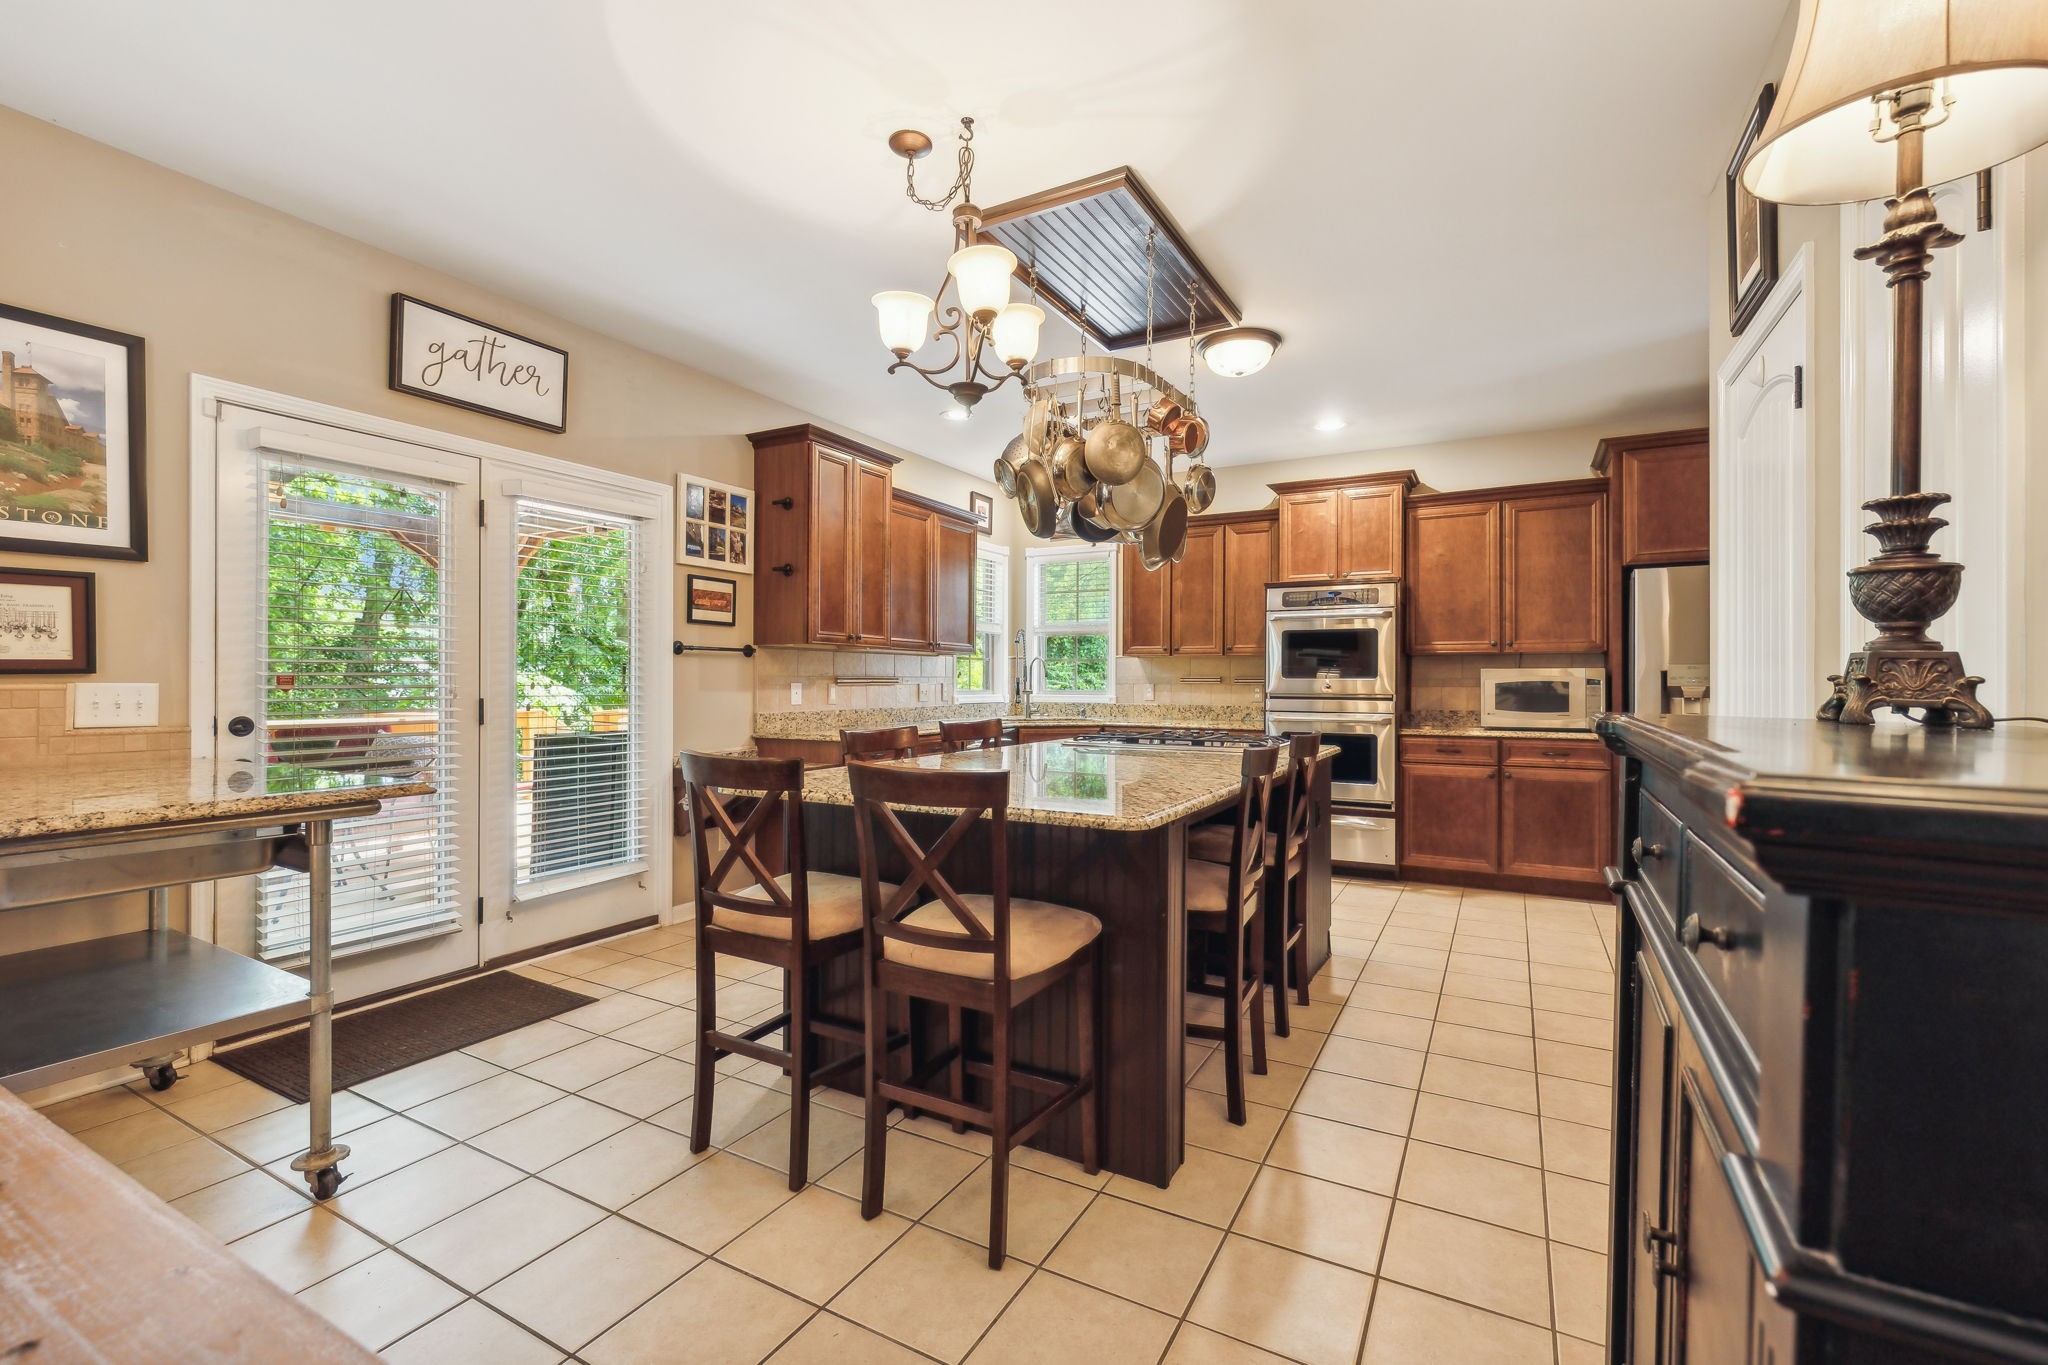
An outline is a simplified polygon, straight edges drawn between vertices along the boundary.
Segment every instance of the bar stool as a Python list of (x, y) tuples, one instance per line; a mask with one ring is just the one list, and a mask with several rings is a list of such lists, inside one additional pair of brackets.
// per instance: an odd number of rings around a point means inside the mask
[[(1099, 1171), (1095, 987), (1100, 921), (1083, 910), (1009, 895), (1007, 812), (1010, 775), (1007, 771), (947, 771), (853, 765), (849, 770), (863, 882), (868, 1035), (863, 1218), (881, 1213), (885, 1182), (887, 1110), (891, 1101), (984, 1129), (991, 1135), (989, 1265), (999, 1270), (1005, 1262), (1009, 1153), (1076, 1102), (1081, 1106), (1082, 1164), (1090, 1175)], [(883, 1029), (890, 995), (922, 999), (991, 1016), (988, 1058), (968, 1055), (965, 1034), (956, 1028), (949, 1046), (900, 1084), (892, 1078)], [(1011, 1060), (1015, 1010), (1068, 977), (1075, 978), (1075, 1035), (1080, 1060), (1077, 1076), (1061, 1076), (1017, 1065)], [(898, 806), (955, 817), (935, 842), (922, 846), (898, 816)], [(957, 853), (968, 874), (992, 887), (988, 894), (962, 894), (941, 868)], [(1049, 1098), (1025, 1123), (1015, 1122), (1014, 1089), (1028, 1090)], [(899, 855), (910, 871), (900, 888), (879, 880), (884, 854)], [(988, 1081), (990, 1102), (984, 1107), (967, 1101), (967, 1075)], [(987, 817), (985, 861), (961, 847)], [(949, 1073), (949, 1095), (923, 1087), (943, 1068)], [(916, 904), (926, 889), (933, 899)]]
[(912, 725), (859, 729), (844, 729), (840, 731), (844, 759), (848, 761), (904, 759), (913, 756), (918, 737), (917, 727)]
[[(1310, 1004), (1306, 911), (1308, 884), (1305, 876), (1308, 836), (1314, 824), (1313, 782), (1321, 741), (1317, 734), (1299, 734), (1290, 736), (1285, 764), (1275, 783), (1275, 810), (1265, 844), (1268, 867), (1265, 902), (1266, 955), (1274, 976), (1273, 1030), (1279, 1037), (1290, 1037), (1289, 977), (1298, 1003), (1305, 1008)], [(1188, 856), (1227, 865), (1230, 855), (1232, 824), (1211, 822), (1189, 830)]]
[[(818, 1067), (815, 1036), (863, 1046), (868, 1036), (863, 1021), (824, 1015), (817, 1006), (817, 968), (832, 959), (860, 950), (862, 929), (861, 882), (855, 877), (807, 870), (802, 809), (803, 761), (717, 756), (686, 752), (679, 760), (695, 854), (697, 1010), (696, 1071), (690, 1150), (701, 1153), (709, 1144), (716, 1062), (723, 1056), (737, 1055), (778, 1066), (791, 1078), (789, 1189), (801, 1191), (807, 1180), (809, 1093), (815, 1081), (860, 1063), (861, 1052)], [(788, 1009), (769, 1020), (732, 1035), (716, 1027), (716, 955), (722, 953), (782, 968), (788, 973)], [(758, 846), (773, 826), (780, 826), (780, 876), (771, 871)], [(787, 1047), (779, 1050), (759, 1041), (781, 1029)], [(716, 832), (725, 844), (714, 863), (707, 836)], [(728, 879), (742, 866), (752, 882), (728, 887)]]
[(1001, 719), (991, 718), (982, 720), (941, 722), (940, 733), (943, 746), (951, 753), (971, 748), (992, 749), (1001, 747), (1004, 736), (1004, 728)]
[(1186, 1036), (1224, 1043), (1228, 1121), (1241, 1126), (1248, 1121), (1244, 1095), (1242, 1030), (1245, 1013), (1250, 1011), (1253, 1072), (1266, 1074), (1263, 979), (1265, 954), (1264, 903), (1267, 828), (1279, 748), (1263, 745), (1244, 749), (1241, 761), (1242, 783), (1230, 835), (1229, 857), (1222, 863), (1189, 857), (1184, 866), (1184, 900), (1190, 930), (1222, 939), (1222, 984), (1209, 984), (1209, 958), (1191, 941), (1192, 990), (1199, 994), (1221, 996), (1226, 1005), (1222, 1025), (1186, 1024)]

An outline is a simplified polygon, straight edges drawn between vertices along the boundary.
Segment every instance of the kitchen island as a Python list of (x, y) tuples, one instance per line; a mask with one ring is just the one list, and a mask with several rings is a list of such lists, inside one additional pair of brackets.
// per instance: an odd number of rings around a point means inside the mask
[[(1100, 986), (1102, 1161), (1105, 1168), (1164, 1187), (1182, 1163), (1186, 924), (1182, 892), (1188, 826), (1233, 807), (1240, 787), (1240, 751), (1106, 753), (1063, 741), (924, 757), (902, 761), (918, 767), (1010, 772), (1009, 871), (1011, 894), (1085, 909), (1103, 922)], [(846, 769), (821, 767), (805, 778), (806, 838), (811, 869), (858, 875), (859, 863)], [(1076, 1067), (1069, 981), (1036, 998), (1018, 1016), (1016, 1061), (1069, 1074)], [(1328, 820), (1312, 826), (1307, 872), (1307, 924), (1312, 970), (1327, 959), (1330, 886)], [(830, 967), (822, 996), (824, 1009), (857, 1017), (862, 1009), (858, 958)], [(1079, 1112), (1069, 1110), (1030, 1144), (1072, 1159), (1080, 1154)], [(978, 849), (956, 861), (955, 883), (968, 892), (987, 890), (985, 855)], [(904, 822), (921, 841), (931, 841), (950, 820), (946, 816), (909, 814)], [(1332, 750), (1325, 749), (1312, 799), (1327, 811)], [(884, 855), (884, 879), (903, 875), (893, 848)], [(930, 1037), (929, 1021), (919, 1019), (916, 1032)], [(828, 1061), (844, 1054), (833, 1044)]]

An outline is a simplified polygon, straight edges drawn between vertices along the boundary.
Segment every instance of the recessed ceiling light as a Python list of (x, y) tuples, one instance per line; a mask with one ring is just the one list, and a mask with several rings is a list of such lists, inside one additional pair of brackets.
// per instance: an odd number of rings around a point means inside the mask
[(1316, 421), (1313, 427), (1315, 431), (1322, 433), (1330, 433), (1342, 430), (1348, 425), (1344, 418), (1337, 416), (1326, 416)]
[(942, 410), (941, 416), (945, 419), (950, 421), (963, 422), (968, 420), (970, 415), (968, 410), (957, 405), (951, 405)]

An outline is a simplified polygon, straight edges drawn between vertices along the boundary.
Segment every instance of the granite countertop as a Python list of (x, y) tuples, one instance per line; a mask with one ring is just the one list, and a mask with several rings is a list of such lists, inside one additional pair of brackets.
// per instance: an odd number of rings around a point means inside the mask
[(14, 842), (113, 830), (145, 832), (160, 827), (274, 814), (289, 820), (355, 804), (365, 800), (431, 794), (432, 784), (408, 778), (243, 761), (195, 759), (185, 750), (164, 753), (112, 757), (100, 754), (41, 760), (11, 769), (0, 795), (0, 853)]
[(756, 714), (753, 738), (837, 742), (841, 730), (913, 724), (925, 735), (937, 735), (941, 721), (1000, 718), (1006, 726), (1022, 728), (1100, 724), (1265, 730), (1264, 710), (1260, 707), (1138, 703), (1038, 703), (1028, 718), (1013, 713), (1010, 703), (965, 703), (952, 706), (767, 711)]
[(1490, 728), (1477, 725), (1421, 725), (1403, 724), (1399, 730), (1400, 735), (1412, 737), (1451, 737), (1594, 741), (1600, 737), (1593, 729), (1569, 730), (1542, 728)]

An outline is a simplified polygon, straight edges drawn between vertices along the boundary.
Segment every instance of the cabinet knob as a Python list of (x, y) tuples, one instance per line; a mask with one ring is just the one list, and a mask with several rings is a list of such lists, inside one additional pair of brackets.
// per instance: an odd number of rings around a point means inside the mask
[[(1664, 1277), (1678, 1277), (1682, 1272), (1681, 1259), (1676, 1255), (1677, 1237), (1671, 1230), (1655, 1226), (1646, 1210), (1641, 1216), (1641, 1240), (1643, 1250), (1649, 1255), (1655, 1273)], [(1675, 1253), (1667, 1257), (1666, 1251)]]
[(1695, 952), (1703, 942), (1727, 951), (1733, 951), (1740, 943), (1740, 936), (1731, 929), (1703, 926), (1698, 913), (1687, 915), (1680, 925), (1679, 934), (1682, 945)]
[(1660, 860), (1665, 856), (1667, 849), (1663, 844), (1647, 843), (1639, 835), (1630, 844), (1631, 853), (1636, 862)]
[(773, 566), (771, 571), (786, 577), (793, 576), (794, 572), (793, 564), (789, 563), (782, 564)]

